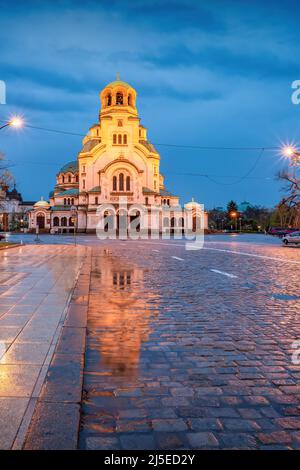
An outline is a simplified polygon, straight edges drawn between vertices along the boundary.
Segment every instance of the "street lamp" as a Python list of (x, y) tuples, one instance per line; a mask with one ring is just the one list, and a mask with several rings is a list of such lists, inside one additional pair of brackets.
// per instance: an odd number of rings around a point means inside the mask
[(21, 128), (24, 126), (24, 122), (22, 118), (17, 116), (15, 116), (5, 123), (4, 125), (0, 126), (0, 130), (10, 126), (10, 127), (17, 128)]
[(236, 211), (231, 211), (230, 214), (229, 213), (231, 219), (235, 219), (235, 220), (236, 232), (237, 230), (237, 215), (238, 215)]
[(291, 165), (294, 166), (300, 164), (300, 154), (295, 147), (291, 146), (285, 146), (282, 150), (283, 155), (291, 160)]

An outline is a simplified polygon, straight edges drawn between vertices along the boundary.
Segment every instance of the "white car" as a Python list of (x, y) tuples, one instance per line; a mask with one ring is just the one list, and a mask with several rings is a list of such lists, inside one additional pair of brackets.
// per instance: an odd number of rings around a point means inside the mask
[(282, 239), (283, 243), (286, 245), (290, 244), (291, 243), (297, 244), (300, 243), (300, 232), (298, 231), (297, 231), (285, 235)]

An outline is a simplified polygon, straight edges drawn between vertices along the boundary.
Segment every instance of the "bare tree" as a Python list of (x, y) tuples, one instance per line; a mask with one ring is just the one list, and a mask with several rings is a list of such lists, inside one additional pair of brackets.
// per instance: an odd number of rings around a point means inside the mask
[(299, 227), (300, 225), (300, 166), (292, 168), (292, 166), (290, 170), (285, 169), (278, 173), (277, 177), (285, 183), (283, 190), (285, 191), (286, 195), (280, 202), (277, 207), (278, 213), (281, 223), (282, 227), (286, 226)]
[(3, 203), (5, 199), (7, 189), (13, 184), (14, 180), (13, 176), (12, 175), (8, 169), (9, 165), (5, 158), (4, 154), (0, 152), (0, 210), (3, 206)]

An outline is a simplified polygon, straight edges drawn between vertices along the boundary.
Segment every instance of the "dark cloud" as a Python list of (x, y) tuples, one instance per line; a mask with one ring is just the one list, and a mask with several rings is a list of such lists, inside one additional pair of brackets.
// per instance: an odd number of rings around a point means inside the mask
[[(106, 83), (114, 79), (117, 71), (137, 89), (139, 111), (153, 141), (160, 142), (232, 146), (277, 144), (277, 139), (288, 139), (290, 134), (297, 140), (300, 107), (292, 106), (290, 99), (290, 82), (300, 78), (299, 52), (299, 3), (294, 0), (279, 1), (271, 0), (244, 2), (236, 0), (214, 0), (207, 2), (196, 0), (61, 0), (0, 1), (0, 80), (6, 80), (8, 105), (0, 107), (2, 118), (12, 110), (25, 114), (31, 123), (51, 128), (60, 127), (74, 132), (87, 128), (95, 120), (99, 107), (99, 92)], [(46, 185), (49, 191), (55, 176), (41, 173), (40, 167), (31, 166), (27, 173), (23, 163), (27, 160), (39, 161), (42, 155), (44, 167), (54, 161), (66, 162), (75, 158), (80, 147), (80, 139), (63, 137), (24, 131), (17, 147), (15, 137), (7, 131), (1, 143), (9, 158), (22, 166), (16, 165), (17, 178), (26, 198), (40, 197)], [(225, 188), (203, 180), (168, 177), (168, 185), (187, 199), (194, 195), (210, 205), (220, 205), (230, 198), (250, 200), (255, 203), (274, 204), (279, 198), (277, 182), (270, 183), (273, 189), (267, 192), (259, 180), (244, 181), (242, 185)], [(200, 173), (225, 174), (229, 171), (239, 175), (247, 171), (253, 162), (246, 157), (234, 159), (234, 155), (200, 155), (183, 150), (176, 154), (173, 149), (162, 148), (162, 170), (177, 171), (191, 170)], [(273, 176), (275, 157), (263, 158), (259, 172)], [(36, 173), (36, 188), (31, 182)]]

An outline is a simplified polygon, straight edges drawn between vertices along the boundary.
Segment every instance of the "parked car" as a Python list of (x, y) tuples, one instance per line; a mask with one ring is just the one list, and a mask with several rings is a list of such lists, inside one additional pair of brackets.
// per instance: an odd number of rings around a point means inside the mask
[(1, 234), (0, 235), (0, 240), (1, 240), (5, 239), (5, 235)]
[(286, 228), (276, 227), (272, 227), (268, 230), (268, 234), (273, 235), (280, 237), (282, 237), (290, 233), (297, 232), (295, 231), (300, 231), (300, 229), (296, 228)]
[(282, 242), (286, 245), (293, 243), (296, 244), (300, 243), (300, 231), (294, 231), (296, 232), (289, 233), (285, 235), (282, 239)]

